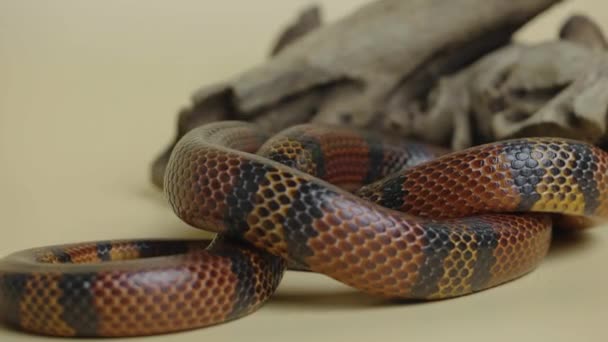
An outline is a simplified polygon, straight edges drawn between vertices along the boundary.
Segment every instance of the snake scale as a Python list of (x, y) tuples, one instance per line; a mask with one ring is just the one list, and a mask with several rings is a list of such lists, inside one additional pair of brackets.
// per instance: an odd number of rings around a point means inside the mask
[(228, 121), (205, 125), (188, 132), (176, 145), (165, 174), (165, 193), (175, 213), (188, 224), (219, 234), (210, 244), (206, 241), (161, 240), (106, 241), (37, 248), (11, 254), (0, 261), (0, 318), (12, 326), (34, 333), (63, 336), (127, 336), (156, 334), (218, 324), (253, 312), (272, 296), (287, 266), (321, 273), (365, 292), (390, 298), (439, 299), (469, 294), (512, 280), (532, 270), (545, 257), (550, 243), (552, 222), (575, 226), (587, 224), (587, 219), (605, 217), (608, 212), (607, 154), (595, 146), (576, 141), (553, 138), (525, 138), (492, 143), (450, 153), (428, 146), (343, 128), (310, 124), (294, 126), (269, 138), (254, 124)]

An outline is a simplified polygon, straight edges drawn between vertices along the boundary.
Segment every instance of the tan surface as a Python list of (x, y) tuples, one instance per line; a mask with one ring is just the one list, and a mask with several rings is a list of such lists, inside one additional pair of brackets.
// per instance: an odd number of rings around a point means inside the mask
[[(201, 233), (188, 227), (173, 216), (160, 194), (147, 182), (149, 162), (173, 134), (174, 112), (197, 86), (224, 78), (261, 60), (276, 32), (307, 1), (183, 1), (178, 4), (168, 1), (48, 1), (0, 0), (0, 209), (0, 254), (34, 246), (86, 240), (137, 237), (197, 237)], [(482, 293), (453, 300), (423, 304), (388, 305), (318, 275), (288, 273), (275, 298), (259, 312), (235, 322), (211, 328), (146, 339), (152, 341), (196, 341), (255, 340), (272, 341), (325, 340), (374, 341), (419, 340), (468, 341), (608, 341), (605, 319), (608, 313), (607, 285), (608, 229), (593, 230), (575, 241), (561, 241), (537, 271), (513, 283)], [(574, 10), (590, 13), (608, 29), (608, 4), (605, 0), (580, 0), (567, 2), (524, 30), (521, 39), (536, 40), (553, 37), (558, 23)], [(363, 1), (326, 1), (330, 19), (341, 16)], [(0, 341), (24, 341), (40, 339), (0, 327)]]

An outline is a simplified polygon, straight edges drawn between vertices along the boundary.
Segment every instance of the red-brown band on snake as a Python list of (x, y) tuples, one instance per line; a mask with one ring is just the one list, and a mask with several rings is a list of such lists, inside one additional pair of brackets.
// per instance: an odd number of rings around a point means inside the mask
[(152, 240), (95, 242), (42, 248), (14, 253), (0, 261), (0, 319), (20, 329), (41, 334), (67, 336), (121, 336), (146, 335), (195, 328), (228, 321), (254, 311), (272, 295), (279, 283), (287, 263), (298, 268), (319, 272), (365, 292), (391, 298), (439, 299), (463, 295), (501, 284), (529, 272), (542, 260), (550, 245), (551, 217), (543, 213), (561, 214), (569, 224), (608, 215), (607, 154), (598, 148), (581, 142), (550, 138), (532, 138), (502, 141), (440, 156), (444, 151), (424, 145), (412, 144), (342, 128), (311, 125), (296, 126), (269, 138), (251, 123), (219, 121), (190, 131), (175, 147), (165, 175), (165, 191), (175, 214), (191, 225), (220, 234), (209, 247), (207, 241), (166, 241)]

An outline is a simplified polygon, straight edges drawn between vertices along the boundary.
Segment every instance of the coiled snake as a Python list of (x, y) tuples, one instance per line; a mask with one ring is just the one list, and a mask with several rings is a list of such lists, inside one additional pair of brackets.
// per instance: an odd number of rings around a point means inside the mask
[(364, 292), (392, 298), (438, 299), (463, 295), (501, 284), (529, 272), (544, 258), (550, 244), (552, 217), (564, 225), (582, 225), (589, 218), (606, 216), (608, 211), (607, 154), (596, 147), (581, 142), (551, 138), (518, 139), (483, 145), (441, 156), (443, 151), (425, 145), (411, 144), (343, 128), (312, 125), (295, 126), (269, 138), (255, 125), (241, 122), (218, 122), (194, 129), (179, 141), (170, 159), (165, 178), (165, 192), (176, 215), (190, 225), (221, 234), (207, 247), (206, 241), (110, 241), (47, 247), (14, 253), (0, 261), (0, 318), (19, 329), (42, 334), (68, 336), (121, 336), (153, 334), (195, 328), (223, 322), (253, 312), (273, 294), (288, 263), (297, 268), (320, 272)]

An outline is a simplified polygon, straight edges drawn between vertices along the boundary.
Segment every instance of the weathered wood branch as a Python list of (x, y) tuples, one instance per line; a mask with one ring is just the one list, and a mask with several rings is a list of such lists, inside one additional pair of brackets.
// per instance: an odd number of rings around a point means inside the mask
[[(341, 20), (320, 27), (320, 15), (310, 11), (299, 18), (280, 38), (270, 60), (223, 83), (204, 88), (194, 94), (191, 106), (180, 113), (176, 141), (187, 131), (201, 124), (216, 120), (237, 119), (254, 121), (267, 128), (276, 131), (293, 124), (310, 121), (351, 125), (395, 132), (446, 145), (466, 145), (468, 142), (455, 144), (452, 135), (465, 137), (473, 134), (470, 127), (457, 123), (470, 115), (464, 110), (473, 106), (467, 90), (446, 93), (445, 89), (455, 89), (460, 82), (468, 83), (469, 76), (465, 75), (450, 77), (491, 51), (509, 44), (513, 33), (525, 23), (560, 0), (406, 0), (377, 0)], [(153, 182), (161, 186), (165, 166), (172, 144), (153, 165)]]
[(560, 38), (564, 40), (568, 40), (580, 44), (589, 48), (600, 50), (604, 50), (608, 49), (608, 43), (600, 27), (590, 19), (582, 15), (574, 15), (566, 21), (562, 27), (559, 34)]
[[(436, 99), (424, 115), (416, 117), (420, 122), (416, 124), (423, 136), (434, 140), (451, 139), (451, 148), (458, 149), (481, 143), (510, 138), (526, 136), (558, 136), (581, 140), (602, 145), (607, 139), (606, 117), (608, 113), (608, 56), (606, 52), (604, 36), (596, 25), (588, 18), (576, 16), (566, 22), (560, 33), (563, 40), (546, 42), (533, 45), (513, 44), (493, 52), (456, 74), (442, 78), (433, 92)], [(432, 127), (441, 127), (441, 122), (452, 122), (453, 133), (443, 129), (444, 136), (434, 137), (438, 132), (428, 133)]]

